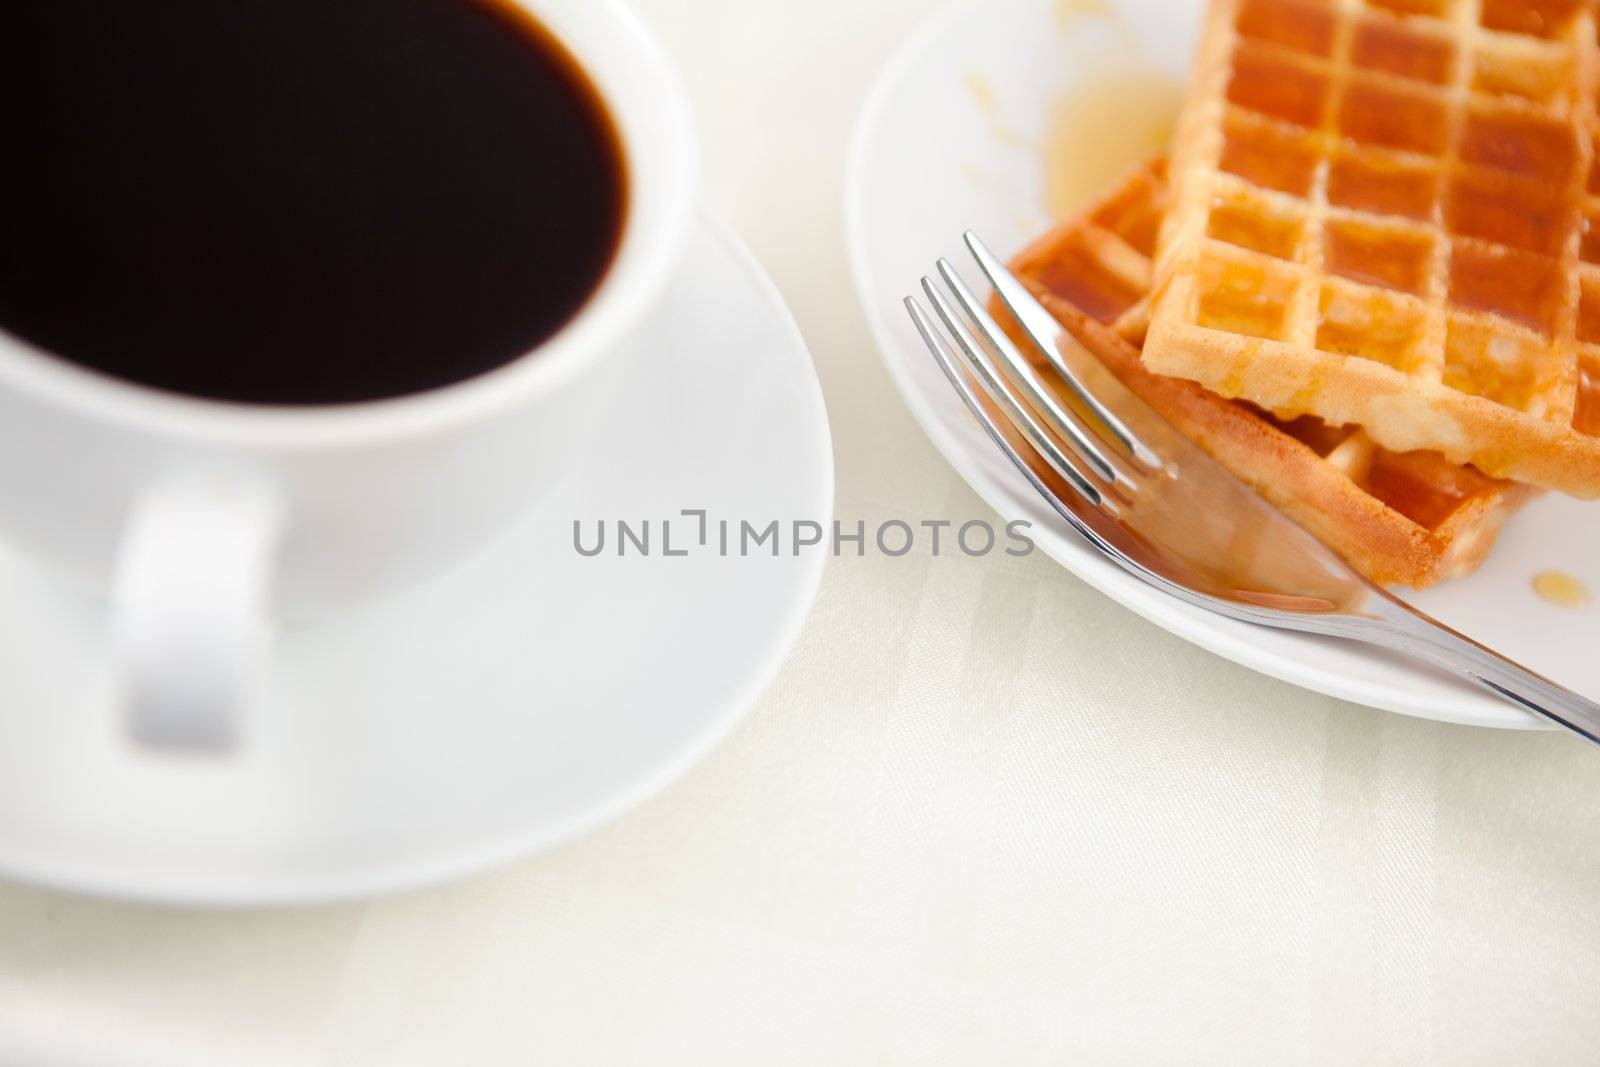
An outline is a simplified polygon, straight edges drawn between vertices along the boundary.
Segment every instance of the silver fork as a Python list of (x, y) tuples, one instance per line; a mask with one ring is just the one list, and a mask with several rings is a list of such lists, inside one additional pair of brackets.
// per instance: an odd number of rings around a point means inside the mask
[(944, 288), (925, 275), (921, 285), (933, 315), (911, 296), (904, 303), (922, 339), (970, 410), (1029, 482), (1078, 533), (1129, 573), (1187, 603), (1248, 623), (1366, 642), (1440, 667), (1600, 745), (1600, 706), (1437, 622), (1373, 584), (1194, 445), (1125, 387), (1047, 311), (973, 233), (964, 238), (982, 273), (1055, 374), (1043, 373), (1028, 360), (945, 259), (936, 264)]

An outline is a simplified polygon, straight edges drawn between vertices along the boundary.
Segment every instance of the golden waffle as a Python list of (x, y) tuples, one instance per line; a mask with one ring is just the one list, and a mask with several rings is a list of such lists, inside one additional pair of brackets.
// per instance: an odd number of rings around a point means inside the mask
[(1156, 300), (1143, 360), (1155, 372), (1192, 379), (1225, 396), (1246, 398), (1287, 418), (1309, 413), (1337, 425), (1361, 425), (1377, 442), (1396, 450), (1432, 449), (1499, 475), (1592, 498), (1600, 494), (1600, 290), (1600, 177), (1594, 161), (1595, 85), (1600, 72), (1593, 3), (1582, 0), (1215, 0), (1172, 156), (1173, 202), (1161, 236)]
[(1334, 429), (1309, 416), (1283, 423), (1242, 402), (1226, 400), (1191, 382), (1152, 374), (1141, 364), (1137, 344), (1147, 323), (1153, 249), (1168, 190), (1159, 164), (1142, 169), (1082, 218), (1058, 227), (1016, 257), (1011, 266), (1065, 326), (1138, 395), (1225, 466), (1375, 581), (1422, 587), (1475, 568), (1487, 554), (1503, 521), (1536, 490), (1487, 477), (1473, 468), (1451, 464), (1434, 452), (1393, 453), (1379, 447), (1362, 431)]

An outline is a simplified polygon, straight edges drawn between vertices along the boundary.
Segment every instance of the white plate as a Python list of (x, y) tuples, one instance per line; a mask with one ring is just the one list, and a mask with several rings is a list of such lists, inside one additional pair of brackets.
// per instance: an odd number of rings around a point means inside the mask
[[(1003, 253), (1016, 249), (1047, 227), (1042, 152), (1051, 106), (1078, 87), (1092, 87), (1105, 71), (1149, 69), (1184, 79), (1198, 31), (1202, 5), (1164, 0), (983, 0), (949, 9), (910, 40), (881, 76), (859, 122), (846, 193), (850, 250), (857, 289), (888, 368), (913, 413), (951, 464), (1003, 517), (1033, 521), (1041, 547), (1084, 580), (1157, 624), (1213, 652), (1285, 681), (1375, 707), (1451, 722), (1522, 729), (1540, 722), (1441, 673), (1352, 644), (1250, 627), (1183, 605), (1130, 577), (1089, 549), (1034, 494), (967, 414), (909, 325), (900, 303), (941, 254), (963, 263), (958, 234), (970, 226)], [(1530, 587), (1535, 573), (1564, 570), (1600, 592), (1600, 507), (1553, 496), (1534, 503), (1510, 523), (1486, 566), (1476, 574), (1414, 597), (1426, 611), (1582, 693), (1600, 697), (1600, 610), (1568, 610), (1539, 600)]]
[[(213, 764), (130, 757), (118, 742), (106, 673), (102, 615), (10, 555), (0, 555), (0, 869), (17, 878), (100, 894), (217, 905), (301, 903), (370, 894), (445, 878), (551, 845), (609, 819), (663, 787), (709, 749), (752, 703), (778, 668), (812, 602), (825, 558), (819, 553), (724, 558), (706, 550), (664, 559), (657, 526), (652, 557), (578, 556), (571, 524), (580, 519), (591, 545), (597, 519), (655, 520), (704, 507), (712, 520), (832, 519), (832, 456), (825, 413), (807, 350), (781, 299), (752, 257), (719, 224), (701, 223), (663, 310), (635, 342), (610, 407), (565, 483), (497, 543), (425, 587), (331, 622), (282, 636), (269, 689), (269, 732), (250, 757)], [(672, 530), (675, 549), (691, 539), (682, 525)]]

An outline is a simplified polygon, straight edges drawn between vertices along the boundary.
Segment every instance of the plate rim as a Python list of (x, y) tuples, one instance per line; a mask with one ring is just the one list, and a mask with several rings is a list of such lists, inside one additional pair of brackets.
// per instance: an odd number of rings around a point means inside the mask
[[(1549, 730), (1550, 725), (1525, 712), (1521, 712), (1442, 674), (1425, 692), (1388, 690), (1375, 683), (1262, 651), (1246, 637), (1257, 627), (1225, 619), (1186, 605), (1146, 585), (1098, 555), (1075, 534), (1052, 526), (1040, 543), (1048, 555), (1099, 592), (1170, 633), (1224, 659), (1299, 688), (1379, 710), (1453, 724), (1512, 730)], [(864, 219), (868, 154), (894, 90), (925, 51), (966, 18), (980, 12), (995, 17), (993, 0), (952, 0), (903, 41), (877, 73), (859, 109), (850, 137), (843, 192), (846, 244), (853, 286), (879, 356), (903, 401), (931, 443), (969, 486), (1003, 518), (1015, 518), (1016, 492), (1026, 484), (1007, 487), (989, 477), (954, 431), (928, 405), (901, 357), (901, 341), (888, 326), (887, 312), (876, 307)]]

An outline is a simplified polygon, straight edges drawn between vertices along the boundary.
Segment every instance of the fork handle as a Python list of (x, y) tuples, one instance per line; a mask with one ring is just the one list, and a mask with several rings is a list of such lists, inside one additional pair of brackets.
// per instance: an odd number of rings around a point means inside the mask
[(1590, 742), (1600, 745), (1600, 705), (1522, 666), (1385, 593), (1373, 605), (1378, 627), (1363, 627), (1349, 635), (1429, 663), (1468, 680), (1515, 705), (1567, 729)]

